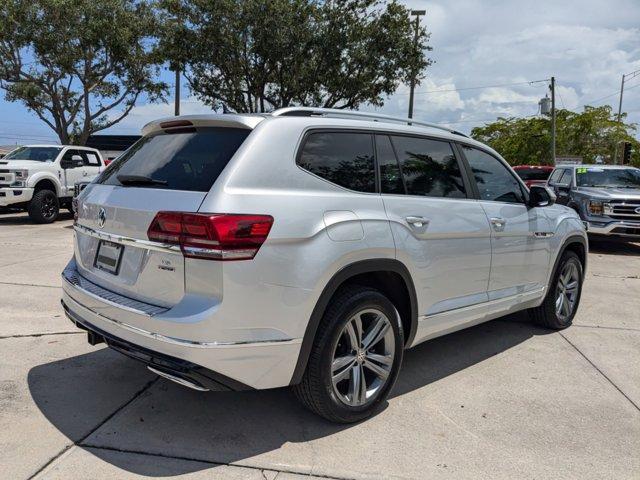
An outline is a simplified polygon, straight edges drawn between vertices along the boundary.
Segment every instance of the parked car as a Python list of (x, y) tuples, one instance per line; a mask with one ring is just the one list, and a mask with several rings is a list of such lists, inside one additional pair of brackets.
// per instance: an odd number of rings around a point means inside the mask
[(75, 183), (81, 179), (92, 179), (102, 170), (104, 165), (99, 151), (86, 147), (51, 145), (31, 145), (18, 148), (7, 154), (0, 162), (0, 207), (7, 207), (25, 209), (35, 223), (51, 223), (57, 219), (60, 207), (71, 209)]
[(552, 166), (528, 165), (519, 165), (513, 167), (514, 171), (524, 182), (528, 189), (533, 185), (545, 185), (548, 178), (554, 169)]
[(549, 179), (548, 184), (556, 193), (558, 202), (574, 209), (586, 224), (590, 235), (628, 240), (640, 240), (640, 169), (628, 166), (592, 165), (570, 165), (556, 168)]
[(186, 116), (152, 122), (143, 128), (144, 138), (115, 161), (79, 195), (74, 256), (63, 272), (63, 306), (70, 320), (87, 331), (90, 344), (106, 342), (108, 346), (145, 363), (152, 372), (197, 390), (258, 389), (291, 386), (306, 408), (334, 422), (354, 422), (372, 415), (387, 397), (397, 377), (405, 350), (421, 342), (520, 310), (529, 310), (535, 320), (552, 329), (569, 327), (578, 307), (586, 264), (587, 240), (583, 225), (574, 210), (554, 204), (554, 195), (546, 186), (526, 187), (504, 160), (492, 149), (455, 131), (413, 120), (329, 109), (284, 108), (267, 115), (237, 114)]

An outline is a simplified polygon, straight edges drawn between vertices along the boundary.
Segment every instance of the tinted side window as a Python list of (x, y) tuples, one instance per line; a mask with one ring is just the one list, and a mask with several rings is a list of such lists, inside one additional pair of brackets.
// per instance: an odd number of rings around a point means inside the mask
[(393, 136), (392, 140), (398, 157), (408, 194), (435, 197), (458, 198), (466, 198), (466, 193), (460, 169), (451, 146), (448, 142), (414, 137)]
[(298, 165), (304, 169), (317, 175), (333, 183), (352, 190), (364, 192), (376, 192), (373, 144), (372, 134), (345, 132), (315, 132), (308, 136), (298, 159)]
[(380, 170), (381, 188), (381, 193), (404, 194), (405, 191), (399, 168), (398, 162), (389, 137), (385, 135), (376, 135), (376, 153)]
[(565, 185), (567, 186), (571, 184), (572, 180), (572, 170), (570, 169), (564, 169), (563, 175), (562, 176), (558, 182), (561, 185)]
[(479, 192), (481, 200), (496, 201), (514, 203), (524, 203), (524, 195), (520, 184), (510, 170), (506, 167), (496, 158), (480, 150), (466, 146), (462, 146), (465, 155), (471, 167)]
[(72, 158), (74, 155), (78, 155), (82, 157), (80, 151), (73, 149), (69, 149), (64, 153), (63, 158), (63, 159), (70, 160), (72, 160)]
[(558, 182), (561, 177), (563, 173), (564, 169), (556, 169), (552, 174), (549, 179), (549, 182), (550, 184), (554, 184)]

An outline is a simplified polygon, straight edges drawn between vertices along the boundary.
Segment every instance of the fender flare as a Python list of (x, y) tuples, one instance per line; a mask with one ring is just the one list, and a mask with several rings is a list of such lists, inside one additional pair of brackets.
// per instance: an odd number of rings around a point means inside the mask
[(316, 303), (311, 315), (304, 334), (297, 362), (292, 377), (290, 385), (298, 384), (302, 380), (319, 325), (326, 309), (331, 299), (341, 285), (346, 281), (355, 276), (366, 273), (379, 272), (391, 272), (399, 274), (402, 278), (409, 294), (411, 322), (411, 327), (405, 340), (405, 345), (410, 345), (415, 337), (417, 326), (418, 308), (416, 292), (412, 278), (406, 266), (397, 259), (371, 259), (355, 262), (348, 265), (336, 272), (326, 285)]
[(567, 248), (571, 244), (578, 243), (582, 245), (585, 253), (583, 261), (583, 275), (585, 275), (587, 267), (587, 261), (589, 249), (588, 248), (588, 241), (584, 236), (576, 234), (570, 234), (562, 243), (554, 262), (553, 267), (550, 271), (548, 278), (548, 284), (550, 282), (557, 268), (561, 258)]
[(47, 180), (51, 181), (54, 185), (56, 189), (56, 196), (60, 198), (62, 194), (62, 185), (59, 178), (56, 177), (53, 173), (47, 172), (38, 172), (28, 179), (28, 184), (30, 188), (35, 188), (38, 183), (43, 180)]

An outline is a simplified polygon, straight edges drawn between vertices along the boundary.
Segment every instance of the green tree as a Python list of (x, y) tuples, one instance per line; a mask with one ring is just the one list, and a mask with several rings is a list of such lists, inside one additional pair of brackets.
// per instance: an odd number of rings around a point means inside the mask
[[(575, 112), (563, 109), (557, 111), (556, 122), (556, 156), (582, 156), (585, 163), (593, 163), (599, 155), (608, 163), (612, 163), (616, 145), (623, 141), (631, 141), (633, 148), (632, 164), (640, 165), (640, 143), (634, 136), (638, 125), (631, 123), (625, 123), (626, 115), (623, 115), (622, 122), (618, 122), (610, 106), (593, 107), (585, 106), (583, 112)], [(550, 119), (545, 117), (522, 118), (498, 118), (496, 122), (474, 128), (471, 133), (472, 137), (491, 146), (513, 165), (528, 164), (552, 164), (550, 147), (551, 143)], [(617, 161), (620, 161), (621, 153), (619, 148)]]
[(158, 0), (162, 8), (165, 30), (161, 44), (171, 65), (182, 65), (191, 88), (200, 99), (215, 108), (227, 108), (243, 112), (262, 112), (292, 105), (355, 108), (364, 103), (382, 106), (385, 96), (394, 92), (400, 84), (408, 82), (413, 71), (421, 78), (425, 69), (433, 62), (424, 55), (431, 49), (427, 43), (430, 36), (423, 27), (419, 29), (418, 48), (414, 47), (414, 31), (407, 8), (394, 1), (384, 3), (379, 0), (218, 0)]
[(141, 95), (146, 95), (149, 101), (162, 100), (167, 87), (164, 83), (153, 80), (158, 71), (154, 56), (152, 35), (156, 24), (151, 6), (144, 1), (129, 0), (0, 0), (0, 87), (6, 91), (5, 98), (10, 101), (21, 101), (55, 132), (63, 144), (73, 143), (84, 144), (90, 135), (118, 123), (129, 113)]

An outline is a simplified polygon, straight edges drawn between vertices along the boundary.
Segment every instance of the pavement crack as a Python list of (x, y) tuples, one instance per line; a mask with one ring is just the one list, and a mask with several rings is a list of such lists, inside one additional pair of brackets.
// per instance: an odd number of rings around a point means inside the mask
[(583, 325), (573, 324), (572, 327), (587, 328), (597, 329), (610, 330), (631, 331), (640, 331), (640, 328), (622, 327), (601, 326), (595, 325)]
[(572, 347), (596, 370), (621, 394), (640, 412), (640, 407), (620, 388), (592, 361), (572, 342), (562, 333), (558, 332), (561, 337)]
[(18, 334), (14, 335), (0, 336), (0, 340), (4, 339), (19, 338), (35, 338), (45, 336), (66, 335), (85, 334), (85, 331), (63, 331), (61, 332), (48, 332), (44, 333), (26, 334)]
[(617, 275), (608, 275), (596, 273), (592, 273), (592, 276), (597, 277), (603, 278), (624, 279), (640, 279), (639, 275), (626, 275), (621, 276)]
[(217, 462), (201, 458), (142, 451), (143, 450), (137, 450), (104, 446), (97, 445), (86, 443), (82, 443), (77, 446), (90, 449), (110, 451), (120, 453), (134, 454), (166, 459), (173, 460), (178, 460), (208, 464), (212, 466), (225, 466), (248, 469), (255, 470), (259, 470), (264, 478), (267, 478), (263, 471), (274, 471), (279, 473), (296, 474), (294, 475), (322, 478), (330, 480), (352, 480), (352, 477), (338, 477), (292, 470), (276, 470), (270, 467), (245, 465), (229, 463)]
[(145, 392), (155, 383), (157, 382), (160, 377), (157, 377), (149, 381), (128, 400), (118, 407), (110, 414), (100, 422), (85, 435), (80, 439), (72, 443), (67, 445), (57, 454), (48, 461), (32, 475), (27, 480), (31, 480), (35, 478), (69, 450), (70, 449), (75, 446), (80, 446), (84, 441), (121, 411), (131, 404)]
[(61, 288), (60, 286), (52, 285), (36, 284), (26, 283), (6, 282), (0, 282), (0, 284), (4, 285), (17, 286), (41, 287), (48, 288), (52, 288), (57, 289)]

